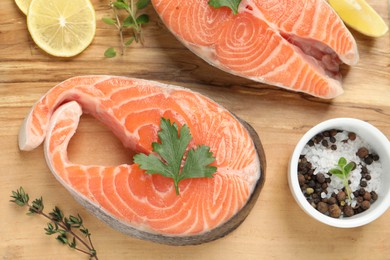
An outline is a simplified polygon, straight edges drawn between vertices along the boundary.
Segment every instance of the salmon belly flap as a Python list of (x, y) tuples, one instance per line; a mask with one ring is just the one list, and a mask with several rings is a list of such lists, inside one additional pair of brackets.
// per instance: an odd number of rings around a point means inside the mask
[[(25, 120), (19, 134), (19, 146), (21, 150), (32, 150), (45, 141), (44, 148), (47, 164), (54, 175), (70, 192), (78, 201), (111, 226), (127, 234), (157, 242), (177, 245), (196, 244), (211, 241), (227, 234), (239, 225), (245, 218), (256, 200), (264, 180), (263, 167), (259, 156), (261, 144), (252, 141), (258, 136), (228, 111), (213, 101), (199, 94), (180, 87), (170, 86), (151, 81), (109, 76), (84, 76), (69, 79), (54, 87), (36, 103)], [(109, 127), (125, 146), (137, 153), (152, 153), (152, 142), (158, 142), (159, 123), (162, 117), (169, 119), (179, 126), (186, 124), (189, 128), (193, 138), (189, 146), (208, 145), (216, 159), (213, 165), (217, 167), (217, 172), (210, 178), (185, 179), (179, 183), (180, 195), (176, 194), (172, 179), (157, 175), (149, 175), (136, 164), (115, 166), (83, 165), (71, 162), (67, 155), (67, 148), (70, 140), (77, 130), (80, 118), (83, 113), (91, 114)]]
[(341, 20), (328, 4), (323, 0), (242, 0), (239, 6), (238, 14), (234, 15), (231, 10), (225, 7), (215, 9), (208, 5), (208, 0), (191, 0), (187, 1), (173, 0), (152, 0), (154, 7), (167, 27), (183, 44), (200, 57), (214, 66), (232, 74), (295, 91), (303, 92), (320, 98), (333, 98), (343, 93), (340, 70), (340, 64), (345, 63), (350, 65), (357, 64), (359, 57), (356, 42)]

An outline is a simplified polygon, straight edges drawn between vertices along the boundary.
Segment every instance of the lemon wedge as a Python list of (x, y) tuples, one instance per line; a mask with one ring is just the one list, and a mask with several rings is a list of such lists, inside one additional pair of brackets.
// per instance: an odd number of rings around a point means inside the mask
[(19, 9), (26, 15), (27, 15), (27, 14), (31, 0), (15, 0), (15, 2)]
[(365, 35), (373, 37), (379, 37), (384, 35), (388, 31), (388, 27), (384, 21), (376, 11), (364, 0), (328, 0), (329, 3), (338, 14), (343, 21), (349, 26), (359, 32)]
[(28, 29), (35, 43), (42, 49), (53, 56), (62, 57), (69, 57), (74, 56), (80, 53), (88, 47), (94, 38), (96, 27), (95, 11), (89, 0), (32, 0), (27, 15), (27, 23)]

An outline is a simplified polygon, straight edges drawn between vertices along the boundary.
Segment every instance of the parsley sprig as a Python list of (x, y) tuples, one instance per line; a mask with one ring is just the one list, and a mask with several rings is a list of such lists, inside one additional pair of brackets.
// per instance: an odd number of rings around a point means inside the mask
[(230, 8), (233, 12), (235, 14), (239, 13), (238, 12), (238, 10), (239, 4), (240, 4), (242, 0), (209, 0), (208, 3), (211, 6), (215, 8), (226, 7)]
[[(106, 17), (102, 19), (103, 22), (109, 25), (115, 26), (118, 29), (121, 43), (121, 55), (124, 55), (125, 49), (131, 45), (135, 40), (135, 42), (143, 44), (142, 27), (143, 24), (147, 24), (149, 21), (149, 16), (144, 13), (139, 15), (139, 11), (142, 10), (148, 6), (151, 0), (140, 0), (136, 1), (132, 0), (118, 0), (114, 2), (110, 1), (110, 7), (112, 8), (115, 18), (110, 18)], [(110, 58), (115, 57), (117, 53), (115, 47), (110, 47), (105, 51), (104, 56)], [(131, 35), (128, 39), (125, 39), (125, 30), (129, 31)]]
[(347, 160), (343, 157), (341, 157), (338, 161), (337, 167), (329, 170), (329, 173), (340, 178), (343, 182), (344, 187), (348, 197), (349, 201), (351, 201), (351, 188), (349, 187), (349, 183), (348, 181), (350, 172), (356, 167), (355, 163), (351, 161), (352, 162), (347, 163)]
[(173, 179), (176, 194), (179, 195), (179, 182), (188, 178), (212, 178), (212, 174), (216, 172), (218, 168), (209, 165), (216, 160), (209, 147), (204, 145), (197, 146), (196, 149), (191, 149), (186, 153), (189, 144), (192, 138), (190, 131), (187, 125), (182, 125), (180, 132), (176, 123), (171, 124), (170, 119), (161, 118), (160, 124), (161, 130), (157, 133), (161, 143), (155, 142), (152, 143), (153, 150), (156, 154), (152, 153), (148, 155), (142, 154), (138, 154), (134, 156), (134, 162), (138, 164), (141, 169), (146, 170), (146, 174), (158, 174)]
[[(77, 216), (69, 215), (69, 217), (65, 217), (64, 214), (57, 206), (50, 212), (48, 214), (44, 212), (44, 206), (42, 197), (36, 199), (29, 204), (30, 199), (28, 195), (21, 186), (17, 191), (12, 191), (11, 201), (21, 207), (28, 207), (27, 215), (40, 215), (46, 218), (50, 221), (44, 229), (47, 235), (57, 235), (56, 240), (65, 245), (87, 255), (92, 259), (99, 260), (91, 239), (91, 234), (87, 228), (83, 225), (83, 220), (79, 214)], [(80, 248), (79, 244), (83, 245), (84, 249)], [(83, 235), (86, 239), (86, 242), (82, 237)], [(80, 232), (79, 234), (76, 230)]]

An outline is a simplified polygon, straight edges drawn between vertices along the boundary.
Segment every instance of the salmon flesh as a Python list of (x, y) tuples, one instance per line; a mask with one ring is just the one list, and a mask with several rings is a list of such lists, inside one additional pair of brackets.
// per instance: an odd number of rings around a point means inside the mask
[[(265, 157), (260, 141), (256, 133), (249, 125), (235, 117), (232, 113), (205, 96), (183, 88), (150, 81), (115, 76), (81, 76), (64, 81), (47, 92), (33, 107), (22, 125), (19, 135), (19, 146), (21, 150), (31, 151), (44, 141), (44, 150), (47, 163), (51, 171), (57, 179), (79, 202), (107, 224), (124, 233), (138, 238), (171, 245), (187, 245), (208, 242), (224, 236), (233, 230), (246, 218), (256, 201), (264, 182)], [(128, 164), (108, 166), (94, 165), (83, 165), (71, 162), (67, 155), (67, 147), (78, 126), (82, 113), (89, 113), (109, 127), (125, 146), (136, 153), (152, 154), (152, 142), (158, 142), (159, 123), (162, 117), (169, 119), (179, 126), (185, 124), (189, 127), (193, 139), (189, 146), (208, 145), (216, 158), (215, 165), (218, 171), (210, 178), (186, 179), (179, 183), (180, 195), (176, 195), (172, 179), (157, 175), (149, 175), (136, 164)]]
[(243, 0), (240, 4), (236, 15), (226, 7), (216, 9), (208, 5), (208, 0), (152, 0), (153, 6), (167, 27), (185, 46), (207, 62), (216, 67), (229, 73), (260, 82), (299, 92), (303, 92), (317, 97), (331, 99), (343, 93), (340, 69), (341, 62), (352, 66), (358, 62), (359, 56), (355, 40), (342, 21), (325, 0)]

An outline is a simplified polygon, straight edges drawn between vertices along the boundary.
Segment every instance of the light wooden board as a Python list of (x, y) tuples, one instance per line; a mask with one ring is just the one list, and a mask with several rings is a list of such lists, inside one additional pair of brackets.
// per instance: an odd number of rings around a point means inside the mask
[[(101, 259), (311, 259), (388, 259), (390, 255), (390, 211), (368, 226), (352, 229), (338, 229), (326, 226), (308, 217), (296, 204), (289, 191), (286, 177), (289, 158), (297, 141), (312, 126), (326, 119), (337, 117), (355, 117), (372, 123), (390, 137), (390, 48), (389, 33), (378, 39), (372, 39), (353, 32), (357, 40), (361, 58), (359, 64), (351, 68), (343, 66), (345, 94), (331, 101), (322, 100), (264, 85), (227, 74), (212, 67), (197, 57), (180, 44), (164, 27), (152, 8), (147, 9), (152, 19), (145, 29), (146, 46), (132, 46), (124, 56), (108, 60), (102, 56), (105, 48), (119, 44), (116, 32), (101, 22), (101, 18), (110, 14), (106, 0), (92, 0), (97, 16), (97, 34), (91, 46), (79, 56), (71, 59), (62, 59), (50, 57), (37, 48), (28, 34), (25, 17), (17, 8), (12, 0), (0, 0), (0, 127), (0, 258), (5, 259), (57, 259), (65, 256), (69, 259), (84, 259), (82, 255), (58, 244), (54, 238), (44, 235), (45, 219), (26, 216), (23, 210), (8, 202), (11, 191), (22, 185), (32, 198), (43, 196), (47, 210), (58, 204), (67, 214), (80, 214), (84, 217), (86, 226), (91, 230), (94, 242)], [(155, 80), (187, 87), (209, 96), (248, 122), (256, 129), (263, 143), (267, 159), (267, 175), (266, 182), (258, 201), (248, 218), (238, 229), (223, 239), (199, 246), (175, 247), (160, 245), (128, 237), (110, 228), (85, 211), (53, 177), (45, 164), (42, 147), (30, 152), (19, 152), (17, 145), (17, 133), (23, 119), (35, 101), (54, 85), (70, 77), (85, 74), (107, 74), (129, 76)], [(116, 164), (130, 162), (129, 154), (106, 128), (92, 118), (84, 115), (79, 129), (70, 146), (70, 156), (72, 160), (85, 163)], [(376, 10), (388, 21), (386, 0), (369, 0)]]

